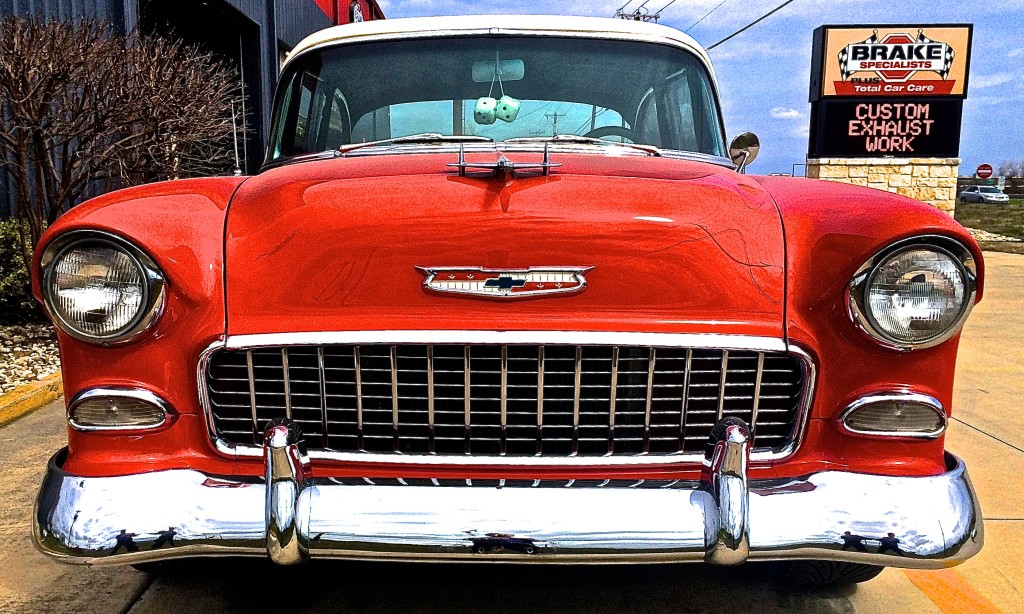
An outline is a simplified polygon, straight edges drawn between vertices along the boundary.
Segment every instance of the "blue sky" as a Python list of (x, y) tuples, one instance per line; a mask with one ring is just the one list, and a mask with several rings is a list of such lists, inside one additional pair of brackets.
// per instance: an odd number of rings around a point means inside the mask
[[(965, 105), (961, 148), (962, 174), (968, 174), (983, 161), (997, 166), (1003, 160), (1024, 160), (1024, 18), (1024, 0), (1001, 0), (994, 2), (941, 0), (929, 1), (893, 0), (797, 0), (757, 26), (710, 52), (721, 86), (727, 133), (732, 136), (746, 129), (758, 133), (762, 143), (761, 154), (751, 171), (759, 173), (790, 172), (793, 164), (805, 161), (809, 108), (807, 101), (812, 31), (821, 24), (864, 23), (975, 23), (969, 96)], [(571, 0), (541, 2), (521, 0), (379, 0), (388, 18), (419, 16), (494, 13), (556, 14), (610, 16), (625, 0), (611, 2)], [(783, 0), (728, 0), (718, 9), (688, 32), (700, 43), (708, 46), (779, 5)], [(722, 0), (678, 0), (663, 12), (661, 23), (684, 31)], [(648, 8), (661, 8), (669, 0), (649, 0)]]

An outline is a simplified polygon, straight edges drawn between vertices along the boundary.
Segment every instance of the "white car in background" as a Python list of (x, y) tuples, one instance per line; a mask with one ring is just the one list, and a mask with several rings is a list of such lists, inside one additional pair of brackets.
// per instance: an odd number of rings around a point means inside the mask
[(992, 186), (972, 186), (965, 189), (961, 194), (959, 199), (961, 204), (972, 203), (1007, 203), (1010, 197), (1000, 189)]

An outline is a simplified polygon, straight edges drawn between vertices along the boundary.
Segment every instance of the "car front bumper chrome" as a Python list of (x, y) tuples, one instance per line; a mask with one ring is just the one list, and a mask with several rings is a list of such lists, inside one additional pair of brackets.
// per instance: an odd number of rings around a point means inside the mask
[(298, 428), (281, 420), (266, 429), (265, 478), (216, 477), (192, 470), (171, 470), (116, 477), (79, 477), (62, 471), (63, 450), (52, 458), (32, 516), (36, 546), (66, 563), (125, 564), (195, 556), (266, 556), (283, 565), (316, 558), (602, 563), (702, 561), (730, 566), (748, 560), (821, 559), (910, 568), (941, 568), (958, 564), (976, 554), (983, 545), (982, 513), (962, 460), (947, 454), (947, 473), (926, 477), (894, 477), (828, 470), (797, 479), (748, 480), (749, 438), (746, 426), (733, 420), (718, 427), (699, 481), (579, 482), (569, 481), (503, 481), (497, 485), (473, 485), (471, 480), (393, 480), (310, 478)]

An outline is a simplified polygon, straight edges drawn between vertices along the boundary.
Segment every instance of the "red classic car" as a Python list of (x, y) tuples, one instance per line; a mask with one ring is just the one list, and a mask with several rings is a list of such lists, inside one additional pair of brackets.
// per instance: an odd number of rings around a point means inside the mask
[(894, 194), (840, 184), (743, 174), (757, 147), (750, 134), (726, 147), (713, 69), (705, 52), (690, 38), (665, 26), (606, 19), (498, 16), (379, 21), (327, 29), (298, 45), (283, 68), (266, 163), (256, 176), (181, 180), (116, 191), (75, 208), (48, 229), (33, 264), (34, 288), (59, 330), (70, 441), (50, 462), (35, 513), (35, 541), (43, 551), (67, 562), (138, 565), (173, 558), (215, 555), (264, 556), (286, 565), (315, 557), (532, 562), (702, 561), (719, 565), (776, 560), (784, 579), (828, 583), (864, 581), (886, 566), (940, 569), (964, 561), (982, 548), (982, 517), (963, 462), (944, 450), (959, 332), (982, 291), (982, 253), (966, 231), (943, 212)]

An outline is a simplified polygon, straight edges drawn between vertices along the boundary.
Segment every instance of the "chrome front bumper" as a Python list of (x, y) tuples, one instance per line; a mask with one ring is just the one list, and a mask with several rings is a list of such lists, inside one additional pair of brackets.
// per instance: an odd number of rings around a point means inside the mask
[(600, 563), (705, 561), (714, 564), (738, 564), (747, 560), (824, 559), (900, 567), (939, 568), (958, 564), (976, 554), (983, 545), (982, 515), (963, 462), (948, 454), (948, 472), (933, 477), (886, 477), (828, 470), (798, 479), (747, 481), (749, 443), (744, 424), (722, 424), (699, 481), (504, 481), (486, 486), (466, 480), (381, 480), (310, 478), (298, 430), (283, 421), (268, 427), (265, 448), (266, 478), (212, 477), (194, 470), (172, 470), (118, 477), (86, 478), (62, 471), (63, 450), (52, 458), (33, 515), (35, 544), (44, 552), (68, 563), (123, 564), (195, 556), (266, 556), (283, 565), (318, 558)]

